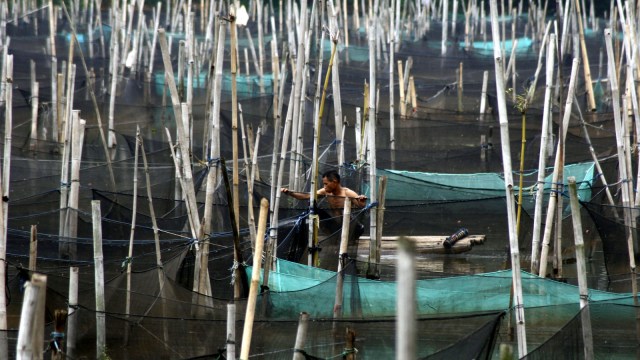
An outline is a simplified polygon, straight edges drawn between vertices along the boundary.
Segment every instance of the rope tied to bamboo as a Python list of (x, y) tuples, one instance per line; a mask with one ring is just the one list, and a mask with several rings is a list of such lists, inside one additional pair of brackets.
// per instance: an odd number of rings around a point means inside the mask
[(133, 258), (128, 256), (122, 261), (121, 266), (123, 270), (127, 265), (128, 265), (132, 263)]

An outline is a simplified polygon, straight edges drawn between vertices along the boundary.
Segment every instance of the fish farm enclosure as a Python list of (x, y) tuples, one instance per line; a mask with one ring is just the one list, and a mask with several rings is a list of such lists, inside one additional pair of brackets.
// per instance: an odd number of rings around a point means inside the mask
[(640, 311), (636, 263), (640, 256), (638, 225), (640, 218), (640, 0), (319, 0), (2, 0), (0, 4), (0, 144), (2, 149), (0, 225), (0, 359), (640, 359)]

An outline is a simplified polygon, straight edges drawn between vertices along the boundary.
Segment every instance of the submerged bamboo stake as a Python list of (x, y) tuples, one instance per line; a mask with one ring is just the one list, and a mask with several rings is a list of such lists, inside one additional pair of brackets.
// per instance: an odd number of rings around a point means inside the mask
[(267, 201), (264, 197), (261, 201), (257, 236), (255, 241), (256, 246), (253, 263), (252, 276), (243, 332), (240, 359), (244, 360), (248, 359), (252, 334), (254, 317), (260, 279), (260, 273), (262, 254), (269, 206)]
[(505, 97), (504, 70), (504, 61), (500, 44), (500, 37), (498, 25), (498, 17), (496, 0), (491, 0), (490, 3), (493, 44), (495, 63), (496, 89), (498, 100), (498, 110), (501, 134), (502, 152), (506, 198), (512, 270), (513, 285), (515, 301), (515, 307), (516, 325), (519, 357), (523, 357), (527, 352), (527, 347), (523, 297), (521, 279), (519, 249), (514, 216), (515, 216), (515, 208), (513, 192), (513, 180), (512, 176), (508, 121)]
[(91, 200), (92, 213), (94, 252), (95, 281), (96, 339), (96, 353), (98, 357), (105, 355), (106, 349), (106, 327), (104, 281), (104, 261), (102, 245), (102, 233), (100, 200)]
[(568, 177), (571, 211), (573, 224), (575, 248), (580, 298), (580, 307), (581, 309), (584, 352), (585, 359), (594, 359), (593, 341), (591, 325), (591, 319), (588, 306), (588, 301), (589, 293), (586, 272), (586, 264), (584, 250), (584, 244), (578, 194), (577, 196), (576, 180), (574, 176)]
[(416, 315), (417, 311), (416, 296), (416, 264), (415, 254), (416, 250), (415, 245), (412, 241), (401, 237), (398, 242), (397, 275), (396, 273), (397, 282), (396, 319), (396, 334), (395, 341), (397, 354), (396, 359), (415, 359), (417, 350), (416, 348), (417, 336)]
[(306, 340), (308, 327), (309, 314), (305, 312), (301, 312), (299, 316), (299, 320), (298, 324), (297, 331), (294, 348), (293, 360), (305, 360), (304, 348)]
[(349, 237), (349, 230), (351, 210), (351, 199), (347, 196), (344, 200), (344, 205), (342, 223), (342, 228), (338, 264), (336, 284), (336, 290), (333, 313), (334, 319), (342, 317), (343, 291), (344, 274), (343, 271), (347, 265), (348, 257), (347, 249)]

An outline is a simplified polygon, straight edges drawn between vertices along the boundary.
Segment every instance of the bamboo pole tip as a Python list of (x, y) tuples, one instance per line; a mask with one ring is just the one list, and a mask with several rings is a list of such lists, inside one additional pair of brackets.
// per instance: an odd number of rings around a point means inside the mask
[(398, 241), (397, 245), (399, 250), (409, 253), (415, 253), (416, 251), (416, 245), (414, 241), (409, 238), (403, 236), (398, 239)]

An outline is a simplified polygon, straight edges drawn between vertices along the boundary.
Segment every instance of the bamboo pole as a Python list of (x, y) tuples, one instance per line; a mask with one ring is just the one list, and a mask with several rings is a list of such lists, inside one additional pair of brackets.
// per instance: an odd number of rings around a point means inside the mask
[[(369, 72), (370, 83), (368, 116), (369, 122), (367, 137), (371, 140), (368, 142), (369, 152), (368, 156), (369, 172), (369, 183), (370, 187), (369, 198), (374, 200), (377, 196), (376, 187), (377, 181), (376, 142), (376, 130), (375, 126), (376, 122), (376, 64), (373, 55), (375, 44), (375, 33), (377, 28), (372, 23), (370, 27), (369, 38), (370, 63)], [(370, 236), (371, 238), (369, 256), (369, 263), (367, 271), (367, 276), (376, 277), (378, 273), (378, 267), (375, 261), (381, 256), (377, 252), (379, 240), (377, 236), (377, 212), (371, 212), (370, 221)]]
[[(541, 251), (539, 276), (544, 277), (547, 275), (547, 260), (549, 249), (549, 244), (551, 235), (553, 220), (557, 210), (558, 192), (561, 187), (562, 178), (560, 176), (560, 172), (564, 162), (563, 160), (564, 152), (562, 148), (568, 127), (571, 114), (571, 108), (575, 91), (575, 85), (577, 74), (579, 61), (574, 58), (572, 68), (562, 126), (560, 133), (560, 137), (556, 151), (552, 180), (550, 197), (547, 211)], [(556, 224), (559, 232), (559, 224)], [(562, 250), (556, 249), (557, 253)]]
[[(389, 17), (390, 23), (390, 28), (394, 33), (389, 38), (389, 122), (390, 141), (391, 159), (391, 168), (395, 170), (395, 152), (396, 148), (395, 137), (395, 101), (394, 97), (395, 93), (394, 77), (395, 55), (395, 44), (394, 42), (397, 35), (395, 32), (394, 17), (391, 13)], [(401, 0), (391, 0), (399, 2)]]
[(260, 271), (264, 240), (266, 229), (266, 224), (268, 213), (268, 202), (264, 197), (261, 201), (257, 236), (255, 240), (256, 248), (254, 256), (251, 282), (243, 332), (240, 359), (244, 360), (248, 359), (252, 334), (254, 317), (260, 279)]
[[(327, 89), (329, 78), (333, 67), (337, 46), (334, 46), (330, 58), (324, 83), (318, 114), (314, 128), (314, 140), (312, 161), (313, 163), (311, 175), (311, 184), (309, 210), (310, 210), (309, 221), (309, 248), (314, 250), (309, 252), (309, 266), (319, 266), (319, 257), (317, 252), (318, 238), (318, 233), (319, 217), (314, 210), (317, 197), (317, 181), (319, 173), (319, 159), (318, 154), (320, 142), (320, 132), (321, 122), (323, 115)], [(333, 43), (337, 42), (337, 38), (332, 38)]]
[(32, 87), (31, 102), (31, 120), (30, 143), (29, 148), (31, 151), (35, 151), (37, 146), (38, 138), (38, 118), (39, 96), (39, 82), (34, 82)]
[(126, 286), (125, 309), (125, 319), (126, 317), (124, 332), (124, 346), (128, 345), (128, 340), (130, 327), (128, 321), (129, 321), (131, 297), (131, 276), (133, 256), (133, 249), (135, 233), (137, 213), (138, 180), (139, 155), (140, 143), (140, 131), (138, 126), (136, 133), (136, 140), (134, 154), (133, 184), (132, 205), (132, 210), (130, 230), (128, 254), (126, 261), (127, 266), (126, 271)]
[(31, 225), (30, 233), (29, 252), (29, 264), (28, 268), (31, 272), (35, 272), (37, 268), (37, 246), (38, 242), (37, 231), (37, 225)]
[(395, 342), (396, 346), (396, 359), (415, 359), (417, 351), (417, 335), (416, 316), (417, 312), (416, 295), (416, 261), (415, 256), (416, 250), (415, 245), (411, 240), (401, 237), (398, 242), (397, 274), (396, 275), (397, 280), (396, 333)]
[(442, 17), (442, 30), (441, 51), (441, 55), (445, 56), (447, 48), (447, 44), (448, 18), (448, 5), (449, 1), (442, 1), (443, 6)]
[(95, 281), (96, 339), (96, 350), (97, 358), (106, 355), (106, 327), (104, 281), (104, 261), (102, 245), (102, 233), (100, 200), (91, 200), (92, 213), (94, 252)]
[(51, 59), (51, 119), (50, 129), (51, 135), (51, 139), (53, 143), (58, 143), (58, 105), (59, 107), (58, 98), (58, 84), (57, 79), (58, 75), (57, 68), (57, 58), (53, 57)]
[(343, 271), (347, 265), (348, 257), (347, 249), (349, 237), (349, 232), (351, 209), (351, 200), (348, 196), (344, 201), (344, 205), (342, 223), (342, 228), (338, 264), (336, 284), (336, 290), (333, 313), (333, 318), (336, 319), (342, 317), (343, 293), (344, 274)]
[(232, 103), (232, 122), (231, 126), (232, 134), (231, 138), (232, 142), (232, 165), (233, 171), (232, 175), (233, 201), (232, 203), (234, 211), (235, 217), (236, 230), (239, 231), (239, 180), (238, 149), (238, 111), (237, 88), (237, 63), (238, 59), (237, 52), (237, 34), (236, 29), (237, 29), (235, 16), (236, 8), (231, 5), (229, 14), (230, 20), (230, 36), (231, 44), (230, 48), (231, 54), (231, 63), (230, 67), (231, 75), (231, 83), (232, 89), (231, 93)]
[[(7, 298), (6, 294), (7, 284), (7, 263), (6, 259), (7, 249), (7, 223), (8, 201), (3, 201), (0, 207), (0, 231), (2, 231), (2, 236), (0, 236), (0, 334), (0, 355), (8, 355), (8, 344), (6, 334), (7, 326)], [(13, 86), (11, 85), (13, 81), (13, 55), (9, 55), (4, 57), (3, 63), (6, 63), (6, 83), (10, 85), (5, 90), (5, 139), (3, 159), (3, 172), (0, 185), (4, 196), (8, 196), (9, 192), (9, 175), (11, 154), (12, 102)]]
[(531, 270), (532, 273), (537, 273), (539, 268), (539, 261), (538, 257), (540, 242), (540, 231), (541, 225), (544, 190), (544, 184), (547, 155), (546, 151), (548, 142), (551, 106), (551, 93), (553, 86), (553, 80), (555, 53), (555, 43), (556, 41), (555, 34), (551, 34), (548, 40), (550, 45), (547, 47), (546, 70), (546, 83), (544, 103), (542, 123), (540, 152), (539, 154), (536, 197), (536, 201), (534, 211), (534, 222), (532, 239)]
[[(43, 359), (43, 338), (36, 335), (39, 333), (38, 326), (41, 322), (44, 326), (44, 313), (47, 276), (42, 274), (33, 274), (26, 286), (23, 304), (21, 312), (16, 351), (17, 359), (35, 359), (33, 360)], [(43, 318), (39, 319), (40, 313)]]
[(77, 234), (77, 228), (79, 201), (80, 180), (79, 179), (83, 145), (84, 143), (84, 133), (86, 121), (80, 119), (79, 115), (80, 111), (74, 110), (72, 113), (71, 151), (71, 167), (69, 193), (65, 224), (65, 237), (67, 240), (68, 250), (71, 259), (75, 259), (77, 254), (76, 242)]
[(68, 306), (68, 321), (66, 338), (66, 353), (68, 358), (72, 359), (76, 357), (75, 351), (76, 351), (77, 317), (78, 293), (78, 283), (79, 267), (70, 267)]
[(73, 97), (76, 68), (75, 65), (70, 65), (67, 81), (67, 102), (65, 112), (63, 118), (63, 131), (62, 135), (63, 147), (61, 170), (60, 206), (59, 233), (60, 237), (64, 239), (59, 245), (60, 256), (72, 259), (69, 246), (70, 246), (69, 239), (63, 238), (67, 235), (66, 222), (68, 210), (68, 202), (70, 185), (69, 184), (69, 160), (71, 149), (72, 117), (71, 105)]
[(486, 96), (488, 84), (489, 72), (484, 70), (483, 75), (483, 79), (481, 95), (480, 104), (480, 120), (484, 120), (484, 118), (486, 111), (486, 104), (487, 94)]
[(578, 194), (577, 195), (576, 180), (574, 176), (568, 178), (570, 197), (570, 202), (573, 226), (578, 278), (580, 298), (580, 307), (581, 309), (584, 352), (585, 359), (594, 359), (593, 341), (591, 325), (591, 320), (588, 305), (589, 290), (588, 289), (586, 271), (586, 264), (584, 250), (584, 244)]
[[(111, 161), (111, 157), (108, 148), (108, 144), (104, 133), (102, 119), (95, 95), (95, 92), (93, 86), (89, 86), (89, 90), (91, 97), (100, 135), (100, 137), (104, 152), (110, 179), (110, 184), (113, 190), (116, 191), (116, 186), (115, 177)], [(74, 39), (73, 43), (78, 41), (74, 25), (69, 16), (64, 1), (61, 4), (67, 19), (71, 24), (71, 29)], [(80, 51), (79, 52), (85, 75), (90, 79), (90, 73), (87, 67), (81, 47), (79, 46)], [(70, 58), (72, 58), (72, 51), (73, 46), (70, 46)], [(61, 110), (57, 112), (60, 119), (62, 112)], [(75, 67), (74, 69), (73, 77), (75, 78)], [(68, 117), (67, 113), (65, 113), (64, 118)], [(60, 79), (59, 84), (63, 83)], [(101, 22), (98, 26), (101, 28)]]
[(299, 319), (296, 336), (294, 348), (293, 360), (305, 360), (304, 348), (306, 340), (308, 328), (309, 314), (305, 312), (300, 312)]
[(236, 335), (236, 303), (228, 303), (227, 306), (227, 330), (226, 353), (226, 357), (229, 359), (236, 359), (236, 345), (235, 341)]
[(495, 63), (496, 89), (498, 100), (498, 109), (501, 134), (502, 152), (507, 210), (512, 270), (513, 285), (515, 300), (515, 310), (518, 347), (519, 356), (522, 357), (527, 353), (527, 347), (525, 321), (521, 279), (520, 264), (518, 241), (515, 227), (515, 207), (513, 193), (513, 182), (512, 173), (507, 110), (506, 110), (504, 74), (504, 61), (500, 44), (500, 37), (498, 25), (498, 17), (496, 0), (490, 0), (491, 22)]
[(608, 69), (609, 85), (610, 83), (614, 118), (616, 133), (617, 153), (619, 162), (619, 171), (620, 181), (624, 184), (621, 186), (622, 202), (624, 209), (626, 233), (630, 268), (632, 279), (632, 291), (635, 299), (637, 296), (637, 284), (635, 280), (636, 274), (635, 254), (632, 229), (631, 226), (632, 221), (630, 212), (631, 204), (629, 191), (629, 187), (624, 185), (630, 180), (629, 171), (626, 166), (625, 153), (629, 149), (624, 149), (624, 141), (622, 137), (623, 130), (622, 125), (620, 105), (620, 96), (614, 61), (615, 61), (613, 51), (611, 29), (607, 28), (604, 32), (606, 48), (609, 62)]
[(584, 37), (584, 33), (583, 20), (581, 14), (582, 13), (580, 4), (580, 0), (574, 0), (578, 28), (579, 34), (581, 54), (582, 54), (581, 60), (582, 60), (584, 74), (585, 80), (585, 84), (587, 95), (587, 102), (590, 110), (595, 112), (596, 108), (595, 97), (594, 97), (592, 80), (591, 73), (588, 56), (586, 45)]

